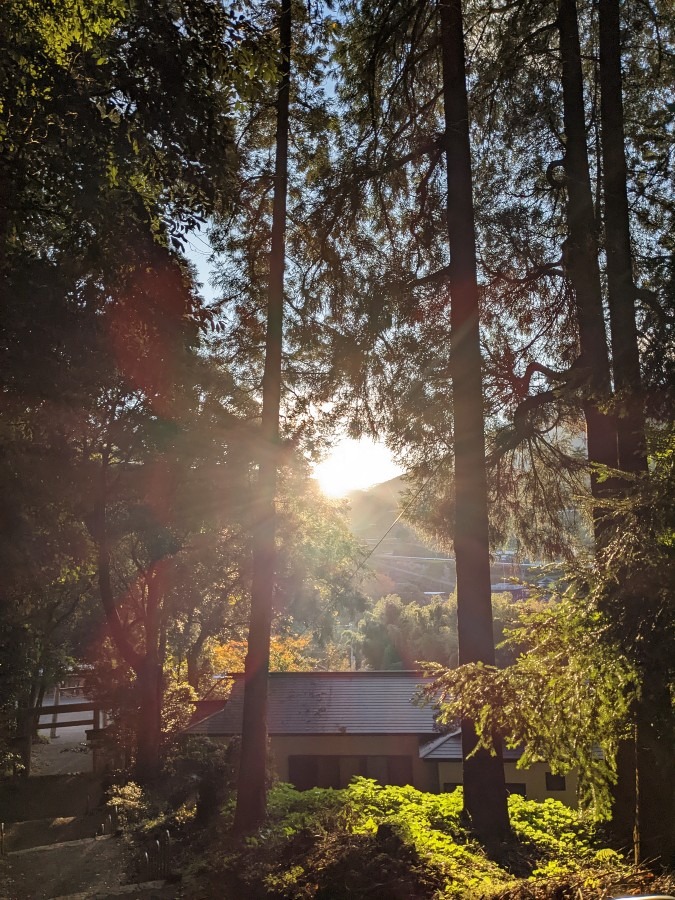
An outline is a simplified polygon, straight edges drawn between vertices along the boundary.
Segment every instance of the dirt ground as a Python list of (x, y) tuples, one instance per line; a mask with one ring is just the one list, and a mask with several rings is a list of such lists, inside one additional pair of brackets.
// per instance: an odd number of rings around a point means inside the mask
[[(54, 737), (51, 729), (40, 729), (41, 742), (34, 745), (31, 763), (31, 775), (49, 775), (92, 772), (92, 753), (87, 749), (86, 732), (90, 726), (69, 726), (56, 728)], [(71, 697), (61, 697), (59, 703), (60, 707), (58, 715), (60, 723), (82, 719), (83, 713), (69, 713), (67, 708), (70, 704), (88, 700), (85, 696), (75, 695)], [(45, 715), (40, 718), (40, 724), (50, 724), (51, 716)], [(50, 695), (45, 698), (45, 706), (54, 701), (53, 697)]]
[(103, 825), (108, 824), (105, 810), (101, 805), (102, 793), (100, 781), (92, 772), (92, 754), (87, 750), (85, 728), (58, 729), (57, 736), (34, 744), (30, 778), (0, 784), (0, 821), (5, 823), (5, 856), (0, 858), (0, 900), (84, 900), (89, 897), (103, 900), (121, 895), (129, 899), (175, 898), (179, 891), (157, 882), (134, 885), (125, 884), (129, 849), (124, 840), (101, 833)]
[(123, 847), (120, 840), (96, 838), (103, 814), (98, 808), (101, 798), (100, 782), (93, 777), (91, 755), (87, 750), (84, 728), (59, 729), (57, 737), (34, 745), (31, 764), (32, 774), (30, 778), (0, 785), (0, 820), (5, 821), (5, 855), (0, 870), (0, 899), (5, 900), (40, 900), (71, 895), (82, 891), (103, 893), (120, 885), (125, 871)]
[(124, 868), (124, 856), (121, 841), (107, 837), (80, 840), (70, 843), (58, 843), (17, 852), (9, 857), (4, 887), (6, 900), (42, 900), (64, 897), (83, 892), (105, 893), (119, 886)]
[(63, 729), (63, 737), (59, 736), (44, 743), (34, 744), (31, 762), (31, 776), (84, 773), (92, 773), (92, 754), (87, 748), (85, 735), (71, 735), (65, 736), (67, 730)]

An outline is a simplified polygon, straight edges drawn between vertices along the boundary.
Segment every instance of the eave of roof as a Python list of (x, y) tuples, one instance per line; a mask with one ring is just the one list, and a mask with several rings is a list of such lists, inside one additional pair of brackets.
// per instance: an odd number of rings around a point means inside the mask
[(448, 737), (453, 737), (457, 735), (461, 735), (461, 730), (456, 728), (453, 732), (441, 734), (433, 740), (423, 745), (420, 749), (419, 754), (420, 758), (424, 759), (429, 758), (437, 748), (441, 748), (445, 743)]
[(195, 705), (187, 727), (189, 727), (205, 719), (224, 708), (227, 701), (226, 699), (217, 699), (215, 700), (196, 700)]
[[(420, 747), (419, 755), (422, 759), (442, 761), (462, 761), (461, 728), (450, 733), (442, 735)], [(522, 749), (515, 749), (503, 748), (503, 757), (504, 761), (515, 761), (521, 758)]]

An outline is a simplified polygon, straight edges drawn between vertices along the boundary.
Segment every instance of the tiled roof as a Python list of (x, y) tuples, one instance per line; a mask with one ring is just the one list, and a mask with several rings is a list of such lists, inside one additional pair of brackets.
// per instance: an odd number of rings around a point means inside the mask
[[(421, 759), (431, 759), (445, 761), (462, 761), (461, 731), (458, 729), (455, 731), (446, 735), (442, 735), (426, 744), (421, 747), (419, 754)], [(503, 759), (506, 761), (514, 761), (519, 759), (522, 754), (522, 750), (503, 748)]]
[[(419, 687), (425, 680), (419, 672), (281, 672), (269, 674), (268, 731), (270, 735), (315, 734), (406, 734), (433, 735), (436, 730), (432, 706), (418, 707), (412, 701)], [(240, 733), (243, 707), (243, 675), (235, 675), (232, 691), (224, 709), (188, 727), (185, 732), (192, 734), (229, 735)]]

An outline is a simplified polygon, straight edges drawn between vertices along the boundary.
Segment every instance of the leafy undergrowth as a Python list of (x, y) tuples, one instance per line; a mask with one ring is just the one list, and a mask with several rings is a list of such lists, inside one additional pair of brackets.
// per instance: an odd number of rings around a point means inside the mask
[(591, 823), (580, 818), (578, 813), (551, 799), (539, 804), (514, 795), (509, 800), (514, 839), (491, 850), (490, 857), (461, 825), (461, 788), (450, 794), (426, 794), (409, 787), (384, 787), (371, 780), (358, 778), (345, 790), (315, 789), (301, 793), (283, 783), (270, 790), (268, 820), (265, 827), (239, 844), (227, 837), (233, 808), (227, 805), (219, 822), (213, 824), (192, 849), (192, 862), (185, 871), (186, 896), (217, 896), (227, 885), (234, 896), (288, 900), (411, 900), (451, 898), (490, 898), (494, 900), (525, 900), (602, 898), (628, 888), (656, 887), (647, 873), (633, 873), (617, 853), (602, 847)]

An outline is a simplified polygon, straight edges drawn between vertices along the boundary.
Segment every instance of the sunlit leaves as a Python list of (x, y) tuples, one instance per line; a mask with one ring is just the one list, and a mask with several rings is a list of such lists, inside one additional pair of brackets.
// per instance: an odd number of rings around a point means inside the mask
[(514, 664), (502, 670), (477, 664), (450, 670), (429, 666), (426, 670), (434, 676), (434, 683), (425, 691), (431, 703), (438, 696), (441, 721), (449, 725), (467, 717), (475, 722), (483, 746), (491, 749), (498, 734), (508, 746), (523, 749), (518, 765), (526, 767), (537, 761), (546, 761), (554, 771), (565, 772), (575, 769), (580, 777), (580, 801), (601, 816), (607, 815), (610, 807), (610, 789), (616, 778), (615, 757), (619, 740), (625, 736), (631, 700), (636, 690), (635, 670), (626, 658), (606, 642), (607, 620), (595, 611), (591, 605), (570, 593), (559, 602), (538, 613), (525, 617), (522, 625), (511, 632), (507, 640), (521, 651)]

